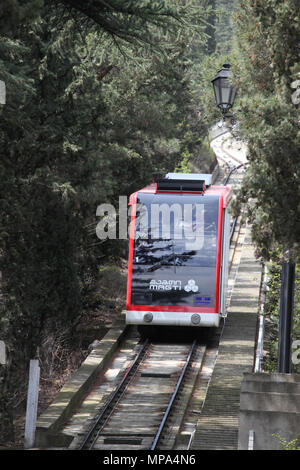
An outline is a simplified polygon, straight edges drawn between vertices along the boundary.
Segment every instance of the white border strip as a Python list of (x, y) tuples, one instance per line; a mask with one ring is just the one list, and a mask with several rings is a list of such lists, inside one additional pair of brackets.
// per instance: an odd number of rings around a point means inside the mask
[[(196, 312), (174, 312), (146, 311), (137, 311), (131, 310), (126, 312), (126, 324), (153, 325), (163, 325), (186, 326), (200, 327), (207, 326), (213, 326), (218, 327), (219, 325), (220, 317), (218, 313), (199, 313), (200, 318), (200, 322), (198, 325), (194, 325), (191, 321), (191, 316), (198, 313)], [(144, 315), (147, 313), (151, 313), (153, 315), (153, 319), (150, 323), (144, 322)]]

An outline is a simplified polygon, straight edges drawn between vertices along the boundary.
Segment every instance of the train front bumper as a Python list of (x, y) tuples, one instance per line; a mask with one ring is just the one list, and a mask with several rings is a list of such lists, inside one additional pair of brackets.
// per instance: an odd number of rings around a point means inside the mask
[(217, 313), (173, 312), (172, 311), (168, 312), (154, 311), (149, 310), (147, 311), (126, 310), (126, 324), (145, 325), (163, 325), (182, 326), (205, 327), (219, 327), (220, 315)]

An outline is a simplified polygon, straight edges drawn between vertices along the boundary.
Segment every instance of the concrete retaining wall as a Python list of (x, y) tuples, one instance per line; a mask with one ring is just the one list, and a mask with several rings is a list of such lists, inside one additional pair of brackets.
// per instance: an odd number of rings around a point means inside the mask
[(35, 445), (42, 448), (57, 447), (68, 447), (73, 437), (61, 432), (61, 428), (66, 421), (72, 414), (102, 369), (104, 369), (119, 345), (124, 335), (126, 329), (125, 324), (125, 315), (123, 312), (108, 332), (96, 347), (91, 352), (79, 368), (65, 384), (52, 403), (39, 417), (37, 423)]
[(265, 373), (257, 374), (245, 373), (242, 384), (240, 399), (239, 428), (239, 439), (238, 446), (239, 450), (248, 450), (249, 432), (254, 430), (254, 435), (253, 450), (277, 450), (281, 449), (281, 444), (280, 439), (274, 435), (278, 435), (287, 442), (299, 438), (298, 447), (300, 447), (300, 374), (269, 374)]

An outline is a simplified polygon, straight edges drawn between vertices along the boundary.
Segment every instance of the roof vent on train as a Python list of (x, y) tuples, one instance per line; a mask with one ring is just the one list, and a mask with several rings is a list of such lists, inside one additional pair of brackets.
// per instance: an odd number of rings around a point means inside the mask
[(201, 180), (205, 182), (205, 186), (207, 187), (211, 185), (212, 183), (212, 174), (189, 173), (167, 173), (165, 177), (166, 179), (189, 180)]
[(165, 191), (166, 192), (194, 192), (203, 193), (206, 189), (204, 180), (185, 180), (181, 179), (177, 180), (173, 179), (160, 179), (156, 181), (157, 187), (157, 191), (161, 192)]
[(211, 184), (211, 175), (207, 174), (197, 174), (193, 173), (189, 174), (183, 173), (168, 173), (164, 179), (160, 179), (156, 181), (158, 191), (176, 191), (193, 192), (205, 192), (206, 187)]

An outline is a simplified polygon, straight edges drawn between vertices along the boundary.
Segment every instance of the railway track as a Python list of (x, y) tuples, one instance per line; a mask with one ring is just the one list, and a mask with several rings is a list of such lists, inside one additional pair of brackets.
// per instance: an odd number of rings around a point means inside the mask
[(146, 449), (151, 450), (168, 448), (173, 439), (174, 441), (184, 413), (182, 406), (178, 407), (178, 399), (182, 405), (186, 392), (185, 387), (189, 388), (197, 372), (196, 367), (203, 358), (205, 351), (205, 345), (199, 344), (196, 339), (190, 343), (177, 343), (151, 342), (147, 339), (141, 344), (134, 358), (126, 369), (122, 379), (103, 407), (88, 430), (71, 448), (85, 450), (98, 449), (139, 450)]
[[(233, 144), (228, 144), (230, 133), (225, 132), (214, 138), (214, 142), (212, 143), (212, 147), (217, 155), (217, 159), (222, 170), (223, 170), (225, 179), (223, 184), (227, 184), (231, 177), (230, 185), (233, 187), (240, 184), (245, 168), (248, 163), (244, 150), (242, 157), (236, 157), (231, 150)], [(240, 143), (236, 150), (242, 150), (242, 145)], [(235, 173), (236, 178), (232, 178), (232, 176)], [(237, 170), (241, 170), (238, 173)]]

